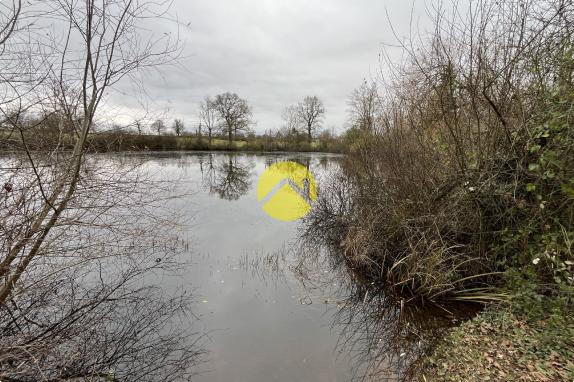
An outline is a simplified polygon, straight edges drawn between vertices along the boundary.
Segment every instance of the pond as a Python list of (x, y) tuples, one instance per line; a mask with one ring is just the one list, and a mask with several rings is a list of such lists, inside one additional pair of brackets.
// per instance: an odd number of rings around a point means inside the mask
[[(169, 280), (170, 286), (191, 290), (196, 300), (193, 311), (198, 318), (194, 323), (194, 329), (208, 334), (206, 362), (199, 366), (197, 381), (346, 381), (352, 377), (352, 365), (350, 355), (336, 346), (340, 338), (337, 327), (333, 327), (337, 306), (330, 287), (309, 289), (294, 272), (295, 254), (293, 250), (298, 238), (298, 222), (277, 221), (266, 214), (256, 196), (257, 179), (267, 167), (278, 161), (290, 160), (305, 164), (317, 178), (337, 164), (338, 156), (323, 154), (290, 154), (156, 153), (134, 155), (147, 158), (146, 168), (162, 177), (177, 178), (179, 186), (187, 194), (169, 202), (187, 219), (184, 230), (190, 248), (184, 255), (189, 265), (175, 280)], [(318, 272), (329, 273), (330, 269), (325, 263), (325, 269)]]
[[(261, 154), (198, 152), (141, 152), (88, 155), (80, 190), (61, 225), (55, 228), (48, 256), (39, 256), (24, 281), (35, 287), (19, 290), (17, 315), (6, 306), (1, 315), (3, 339), (20, 361), (11, 365), (33, 365), (28, 369), (17, 368), (14, 374), (36, 376), (36, 355), (15, 351), (28, 344), (28, 338), (39, 338), (48, 345), (38, 351), (43, 358), (42, 373), (52, 375), (115, 375), (120, 380), (180, 380), (192, 375), (194, 381), (299, 381), (400, 380), (409, 375), (419, 356), (429, 349), (443, 328), (455, 322), (457, 316), (454, 305), (447, 310), (391, 297), (341, 253), (340, 245), (333, 245), (321, 239), (321, 229), (329, 227), (311, 225), (312, 220), (282, 221), (269, 216), (268, 202), (276, 199), (277, 187), (270, 189), (269, 198), (257, 196), (258, 180), (267, 169), (286, 166), (285, 162), (298, 163), (306, 174), (309, 170), (317, 181), (317, 186), (296, 180), (289, 184), (306, 199), (317, 193), (316, 213), (324, 198), (339, 195), (328, 187), (343, 171), (340, 156), (325, 154)], [(5, 168), (21, 169), (13, 179), (23, 184), (34, 184), (36, 174), (18, 165), (18, 156), (7, 156)], [(69, 365), (62, 369), (54, 360), (66, 359)], [(69, 224), (83, 220), (85, 225)]]

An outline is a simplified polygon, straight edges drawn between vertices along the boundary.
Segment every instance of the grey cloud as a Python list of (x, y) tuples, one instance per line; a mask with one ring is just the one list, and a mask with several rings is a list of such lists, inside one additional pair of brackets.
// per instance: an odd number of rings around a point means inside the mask
[[(362, 79), (374, 76), (378, 70), (378, 58), (383, 42), (390, 43), (395, 41), (387, 21), (387, 12), (396, 30), (403, 35), (408, 33), (412, 10), (415, 19), (424, 15), (425, 5), (421, 2), (414, 3), (390, 0), (193, 0), (175, 0), (171, 11), (184, 25), (190, 22), (189, 28), (180, 28), (180, 36), (185, 41), (184, 58), (179, 65), (145, 74), (145, 87), (156, 108), (169, 107), (171, 116), (184, 118), (189, 126), (196, 123), (198, 103), (205, 96), (227, 91), (237, 92), (252, 104), (258, 132), (281, 126), (282, 107), (295, 103), (307, 95), (316, 95), (323, 99), (327, 110), (325, 126), (343, 127), (345, 121), (347, 99), (352, 90), (361, 84)], [(137, 104), (129, 99), (130, 88), (124, 84), (123, 93), (112, 97), (112, 102), (133, 110), (137, 110)], [(157, 22), (157, 33), (172, 27)]]

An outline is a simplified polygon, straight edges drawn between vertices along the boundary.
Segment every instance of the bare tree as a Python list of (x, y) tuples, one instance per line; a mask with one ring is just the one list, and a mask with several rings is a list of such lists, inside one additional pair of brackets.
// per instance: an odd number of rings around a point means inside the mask
[[(222, 160), (215, 168), (215, 178), (211, 179), (213, 181), (208, 184), (210, 193), (217, 194), (221, 199), (230, 200), (236, 200), (247, 193), (251, 185), (251, 172), (250, 170), (251, 164), (240, 164), (237, 160), (237, 156), (228, 155), (227, 160)], [(210, 180), (210, 178), (205, 179)]]
[[(70, 125), (71, 133), (61, 131), (61, 137), (66, 134), (67, 143), (71, 141), (71, 151), (64, 151), (61, 138), (51, 150), (60, 152), (56, 155), (39, 158), (29, 151), (28, 140), (31, 136), (16, 117), (7, 122), (19, 134), (33, 179), (28, 179), (31, 183), (19, 190), (28, 194), (29, 198), (22, 200), (18, 197), (6, 199), (8, 212), (23, 207), (27, 218), (18, 221), (12, 220), (12, 224), (2, 237), (0, 245), (3, 254), (0, 264), (0, 276), (5, 281), (0, 288), (0, 303), (4, 303), (11, 294), (23, 274), (36, 257), (43, 255), (52, 230), (63, 216), (67, 215), (67, 210), (78, 189), (85, 160), (85, 149), (88, 136), (95, 125), (96, 114), (108, 89), (122, 79), (139, 69), (155, 66), (173, 60), (179, 51), (176, 43), (168, 38), (147, 42), (141, 38), (137, 20), (158, 13), (151, 9), (154, 5), (150, 3), (144, 5), (132, 0), (106, 0), (97, 4), (91, 1), (81, 4), (70, 0), (46, 3), (52, 18), (65, 28), (64, 41), (43, 42), (45, 50), (52, 49), (53, 54), (59, 54), (59, 59), (51, 62), (42, 82), (34, 87), (41, 102), (36, 104), (39, 109), (56, 111), (61, 125)], [(15, 102), (21, 105), (32, 96), (18, 97)], [(18, 169), (20, 177), (27, 173), (23, 168)], [(13, 86), (14, 94), (19, 94), (17, 86)], [(17, 172), (8, 178), (17, 176)], [(53, 157), (58, 159), (50, 162)]]
[[(100, 249), (103, 256), (99, 259), (67, 262), (56, 278), (49, 278), (35, 266), (29, 282), (35, 287), (26, 289), (0, 307), (0, 379), (11, 381), (38, 381), (86, 379), (135, 381), (144, 378), (149, 381), (179, 380), (194, 374), (194, 366), (200, 361), (202, 350), (198, 342), (201, 338), (184, 325), (177, 324), (179, 316), (188, 314), (191, 300), (187, 297), (167, 295), (154, 285), (140, 286), (147, 273), (164, 269), (169, 262), (169, 254), (163, 253), (161, 262), (150, 260), (152, 253), (145, 248), (153, 243), (142, 235), (128, 237), (130, 241), (139, 240), (133, 247), (121, 247), (120, 252), (128, 250), (131, 254), (110, 254), (109, 249), (97, 242), (100, 236), (96, 229), (88, 241), (83, 234), (82, 243), (93, 250)], [(125, 241), (122, 237), (104, 229), (107, 239)], [(140, 225), (146, 236), (158, 238), (150, 229)], [(89, 275), (94, 268), (101, 271), (96, 281)]]
[(369, 85), (366, 80), (359, 88), (354, 90), (348, 102), (349, 108), (349, 122), (351, 127), (368, 131), (374, 131), (378, 115), (379, 116), (381, 109), (381, 105), (378, 93), (377, 86), (374, 82)]
[[(185, 300), (159, 298), (152, 288), (142, 287), (142, 277), (149, 269), (169, 269), (169, 252), (155, 247), (168, 248), (177, 241), (157, 231), (170, 220), (144, 213), (150, 199), (142, 205), (143, 176), (136, 171), (140, 163), (126, 166), (85, 155), (88, 138), (95, 128), (109, 89), (122, 80), (128, 80), (136, 71), (172, 61), (179, 53), (178, 43), (169, 34), (149, 37), (141, 21), (162, 15), (168, 2), (142, 2), (135, 0), (103, 0), (97, 1), (51, 0), (42, 2), (26, 2), (25, 8), (39, 7), (40, 11), (28, 12), (24, 21), (47, 28), (40, 33), (32, 33), (19, 27), (20, 2), (13, 2), (13, 10), (5, 13), (5, 1), (0, 6), (0, 45), (10, 44), (9, 48), (0, 47), (0, 95), (0, 119), (18, 152), (0, 161), (0, 328), (0, 380), (27, 381), (90, 379), (97, 380), (180, 380), (189, 378), (189, 367), (198, 359), (186, 343), (185, 334), (170, 331), (171, 320), (184, 313)], [(48, 124), (55, 138), (43, 132)]]
[(197, 137), (201, 140), (202, 136), (202, 122), (200, 121), (198, 125), (196, 133), (197, 133)]
[(252, 112), (246, 100), (241, 98), (235, 93), (226, 92), (226, 93), (217, 95), (213, 103), (214, 108), (218, 112), (220, 120), (223, 122), (223, 126), (228, 136), (228, 143), (231, 144), (234, 137), (236, 137), (238, 131), (246, 130), (251, 123)]
[(213, 133), (219, 125), (219, 117), (218, 112), (215, 107), (214, 100), (207, 96), (203, 100), (200, 104), (200, 120), (207, 131), (208, 137), (208, 144), (211, 145), (212, 137)]
[(21, 0), (15, 1), (13, 0), (11, 6), (10, 4), (6, 5), (5, 3), (0, 4), (0, 46), (3, 46), (13, 33), (15, 29), (22, 10)]
[(302, 102), (298, 103), (295, 110), (297, 117), (307, 134), (308, 142), (312, 142), (313, 133), (321, 126), (325, 113), (325, 109), (321, 100), (316, 96), (306, 96)]
[(284, 122), (283, 128), (290, 134), (297, 132), (301, 126), (301, 120), (296, 106), (288, 106), (283, 110), (282, 114), (282, 118)]
[[(116, 377), (121, 380), (136, 380), (144, 374), (147, 380), (158, 380), (160, 376), (172, 381), (194, 372), (190, 368), (196, 363), (198, 354), (191, 328), (173, 326), (178, 314), (186, 314), (189, 307), (185, 297), (162, 295), (146, 278), (147, 272), (172, 271), (182, 267), (175, 260), (185, 250), (177, 236), (177, 212), (167, 206), (164, 198), (156, 196), (171, 194), (169, 182), (152, 181), (138, 159), (87, 157), (78, 189), (42, 247), (42, 252), (26, 267), (26, 272), (0, 308), (0, 380), (32, 380), (36, 381), (90, 377)], [(26, 180), (34, 178), (33, 169), (20, 167), (20, 171), (12, 176), (13, 189), (0, 191), (0, 228), (8, 241), (22, 226), (20, 220), (27, 220), (28, 199), (39, 196)], [(16, 167), (20, 160), (17, 156), (4, 160), (4, 165)], [(4, 253), (4, 235), (1, 248)]]
[(13, 0), (0, 3), (0, 63), (0, 121), (0, 125), (4, 131), (2, 145), (14, 149), (20, 148), (15, 146), (20, 138), (16, 126), (23, 127), (23, 117), (29, 112), (32, 102), (23, 98), (30, 95), (30, 91), (45, 77), (45, 73), (40, 71), (38, 60), (34, 59), (34, 50), (29, 43), (21, 40), (24, 35), (37, 32), (31, 27), (34, 23), (20, 0)]
[(151, 127), (153, 131), (157, 132), (157, 134), (158, 136), (163, 134), (165, 130), (165, 124), (162, 119), (158, 119), (152, 123)]
[(136, 120), (134, 123), (135, 126), (137, 131), (138, 135), (142, 135), (143, 131), (143, 122), (140, 120)]
[(184, 130), (184, 124), (183, 120), (179, 119), (175, 119), (173, 125), (173, 129), (176, 135), (177, 136), (181, 136)]

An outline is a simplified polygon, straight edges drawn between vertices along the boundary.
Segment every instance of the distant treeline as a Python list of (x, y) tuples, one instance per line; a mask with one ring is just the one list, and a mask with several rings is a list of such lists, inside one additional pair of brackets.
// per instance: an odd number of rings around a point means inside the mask
[[(205, 150), (238, 151), (290, 151), (313, 152), (330, 152), (339, 153), (344, 151), (343, 140), (328, 133), (322, 134), (317, 138), (308, 143), (304, 136), (286, 136), (282, 137), (266, 135), (238, 137), (230, 143), (225, 137), (214, 137), (210, 140), (206, 137), (194, 135), (177, 136), (173, 135), (157, 135), (137, 134), (126, 132), (119, 131), (115, 132), (98, 132), (90, 134), (86, 143), (89, 151), (102, 152), (125, 151), (182, 151)], [(46, 147), (52, 147), (57, 146), (73, 148), (73, 136), (69, 134), (55, 134), (51, 132), (38, 130), (27, 132), (26, 142), (29, 150), (41, 150)], [(6, 131), (0, 134), (0, 149), (6, 150), (21, 149), (21, 137)]]
[(195, 136), (172, 136), (140, 135), (116, 133), (99, 133), (91, 136), (88, 141), (89, 147), (96, 151), (113, 151), (146, 150), (158, 151), (183, 150), (214, 150), (237, 151), (309, 151), (332, 152), (342, 152), (344, 148), (341, 139), (329, 136), (315, 139), (310, 143), (305, 140), (283, 139), (264, 135), (238, 138), (230, 143), (225, 138), (211, 138), (211, 144), (207, 138)]

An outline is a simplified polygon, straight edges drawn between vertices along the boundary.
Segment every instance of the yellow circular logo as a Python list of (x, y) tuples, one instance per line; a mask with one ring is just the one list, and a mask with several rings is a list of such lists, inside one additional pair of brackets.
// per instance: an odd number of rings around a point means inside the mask
[(298, 163), (290, 161), (282, 161), (274, 164), (267, 168), (259, 178), (257, 189), (257, 195), (258, 201), (262, 202), (262, 208), (270, 217), (283, 221), (293, 221), (304, 217), (311, 209), (311, 203), (316, 200), (317, 196), (316, 183), (314, 178), (308, 168)]

